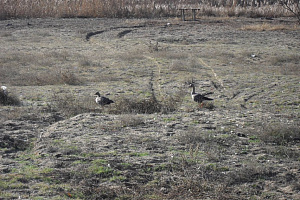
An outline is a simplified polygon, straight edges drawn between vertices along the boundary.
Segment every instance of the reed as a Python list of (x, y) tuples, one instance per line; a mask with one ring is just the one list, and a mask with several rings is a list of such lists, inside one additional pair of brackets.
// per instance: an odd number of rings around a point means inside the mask
[(47, 17), (62, 18), (83, 17), (88, 18), (94, 17), (123, 18), (127, 18), (131, 17), (142, 18), (173, 17), (180, 14), (177, 8), (184, 8), (191, 7), (202, 9), (199, 15), (222, 16), (234, 16), (269, 17), (292, 16), (292, 14), (281, 5), (279, 1), (267, 0), (217, 0), (213, 1), (207, 0), (200, 1), (192, 0), (182, 0), (178, 1), (174, 0), (145, 0), (141, 1), (129, 0), (46, 0), (13, 0), (0, 0), (0, 20), (15, 18), (45, 18)]

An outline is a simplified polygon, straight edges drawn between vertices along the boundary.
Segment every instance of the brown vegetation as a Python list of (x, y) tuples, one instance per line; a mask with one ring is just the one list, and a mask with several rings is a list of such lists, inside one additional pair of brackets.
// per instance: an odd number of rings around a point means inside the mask
[[(81, 17), (97, 17), (124, 18), (135, 17), (142, 18), (165, 17), (177, 16), (179, 13), (177, 9), (191, 7), (201, 9), (200, 15), (211, 16), (237, 16), (260, 17), (276, 17), (294, 15), (290, 11), (281, 6), (278, 1), (246, 0), (225, 1), (221, 0), (213, 1), (205, 0), (200, 3), (197, 1), (180, 1), (180, 2), (172, 0), (148, 1), (116, 0), (105, 1), (107, 0), (79, 1), (72, 0), (70, 1), (60, 1), (56, 0), (52, 1), (37, 1), (31, 0), (25, 1), (19, 0), (11, 1), (1, 0), (0, 3), (0, 19), (19, 18), (56, 17), (60, 18)], [(282, 4), (285, 5), (291, 5), (287, 8), (291, 8), (293, 4)]]

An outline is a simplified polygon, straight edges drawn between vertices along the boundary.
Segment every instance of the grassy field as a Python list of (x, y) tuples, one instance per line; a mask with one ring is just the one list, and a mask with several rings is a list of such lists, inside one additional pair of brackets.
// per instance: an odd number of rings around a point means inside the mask
[[(0, 86), (7, 86), (8, 96), (0, 90), (0, 172), (0, 199), (215, 199), (299, 199), (300, 134), (299, 129), (299, 93), (300, 31), (295, 18), (278, 18), (274, 19), (233, 17), (198, 17), (197, 21), (181, 21), (177, 17), (158, 19), (75, 18), (69, 19), (14, 19), (0, 21)], [(187, 82), (194, 80), (197, 93), (213, 92), (209, 97), (215, 99), (201, 108), (191, 98)], [(94, 100), (96, 90), (116, 102), (106, 107), (99, 107)]]

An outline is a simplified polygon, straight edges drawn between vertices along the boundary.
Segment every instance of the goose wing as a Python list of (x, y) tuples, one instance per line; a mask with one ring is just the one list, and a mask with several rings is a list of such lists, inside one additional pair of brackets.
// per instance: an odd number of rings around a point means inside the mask
[(213, 100), (213, 99), (203, 96), (203, 100)]
[(110, 104), (115, 102), (106, 97), (101, 97), (100, 102), (102, 103), (99, 103), (103, 105), (107, 105)]
[(201, 102), (208, 100), (213, 100), (213, 99), (203, 96), (205, 95), (199, 94), (195, 94), (192, 96), (194, 101), (199, 103), (203, 103)]
[(214, 94), (214, 92), (209, 92), (202, 94), (204, 96), (212, 94)]

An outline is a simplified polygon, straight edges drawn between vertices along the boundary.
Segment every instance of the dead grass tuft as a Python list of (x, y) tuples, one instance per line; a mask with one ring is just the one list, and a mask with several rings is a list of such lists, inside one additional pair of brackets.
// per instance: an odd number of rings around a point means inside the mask
[(188, 71), (188, 67), (186, 66), (185, 62), (181, 61), (173, 61), (169, 68), (171, 69), (169, 70), (176, 71)]
[(8, 105), (12, 105), (16, 106), (21, 105), (21, 102), (18, 97), (12, 94), (8, 94), (4, 93), (4, 91), (0, 89), (0, 105), (4, 105), (4, 106)]
[(138, 113), (142, 114), (163, 113), (167, 113), (175, 111), (181, 104), (183, 100), (183, 96), (182, 95), (183, 91), (179, 91), (172, 96), (169, 96), (162, 98), (164, 99), (158, 100), (154, 94), (148, 98), (144, 99), (138, 99), (134, 97), (128, 98), (121, 98), (120, 100), (116, 100), (114, 106), (110, 107), (109, 112), (110, 113), (119, 114)]
[(215, 107), (214, 103), (212, 102), (204, 102), (203, 104), (203, 108), (210, 109), (208, 110), (213, 110)]
[(14, 80), (13, 84), (16, 85), (27, 85), (25, 86), (32, 85), (36, 85), (40, 86), (47, 85), (57, 85), (61, 84), (74, 85), (79, 85), (83, 82), (75, 75), (75, 73), (69, 70), (63, 70), (56, 68), (47, 72), (31, 73), (20, 74), (20, 77)]
[(299, 126), (296, 125), (298, 124), (290, 124), (290, 125), (278, 123), (273, 123), (275, 124), (270, 124), (264, 127), (259, 134), (260, 139), (265, 142), (268, 143), (274, 143), (278, 145), (286, 145), (289, 143), (295, 142), (299, 142), (300, 140), (300, 131)]
[(69, 93), (65, 93), (61, 94), (53, 94), (52, 99), (52, 103), (49, 108), (55, 112), (59, 112), (63, 114), (63, 115), (67, 117), (71, 117), (79, 114), (84, 113), (90, 112), (95, 110), (94, 102), (93, 102), (88, 98), (79, 98), (74, 95), (75, 94)]
[(119, 114), (134, 113), (138, 113), (147, 114), (156, 113), (160, 111), (161, 110), (161, 106), (160, 104), (155, 98), (151, 97), (147, 99), (137, 99), (133, 97), (131, 98), (123, 98), (120, 100), (115, 102), (114, 108), (109, 111), (112, 113)]
[(300, 58), (299, 54), (292, 54), (290, 55), (280, 55), (272, 58), (271, 60), (271, 64), (274, 65), (282, 65), (286, 63), (292, 63), (299, 64), (300, 62)]

